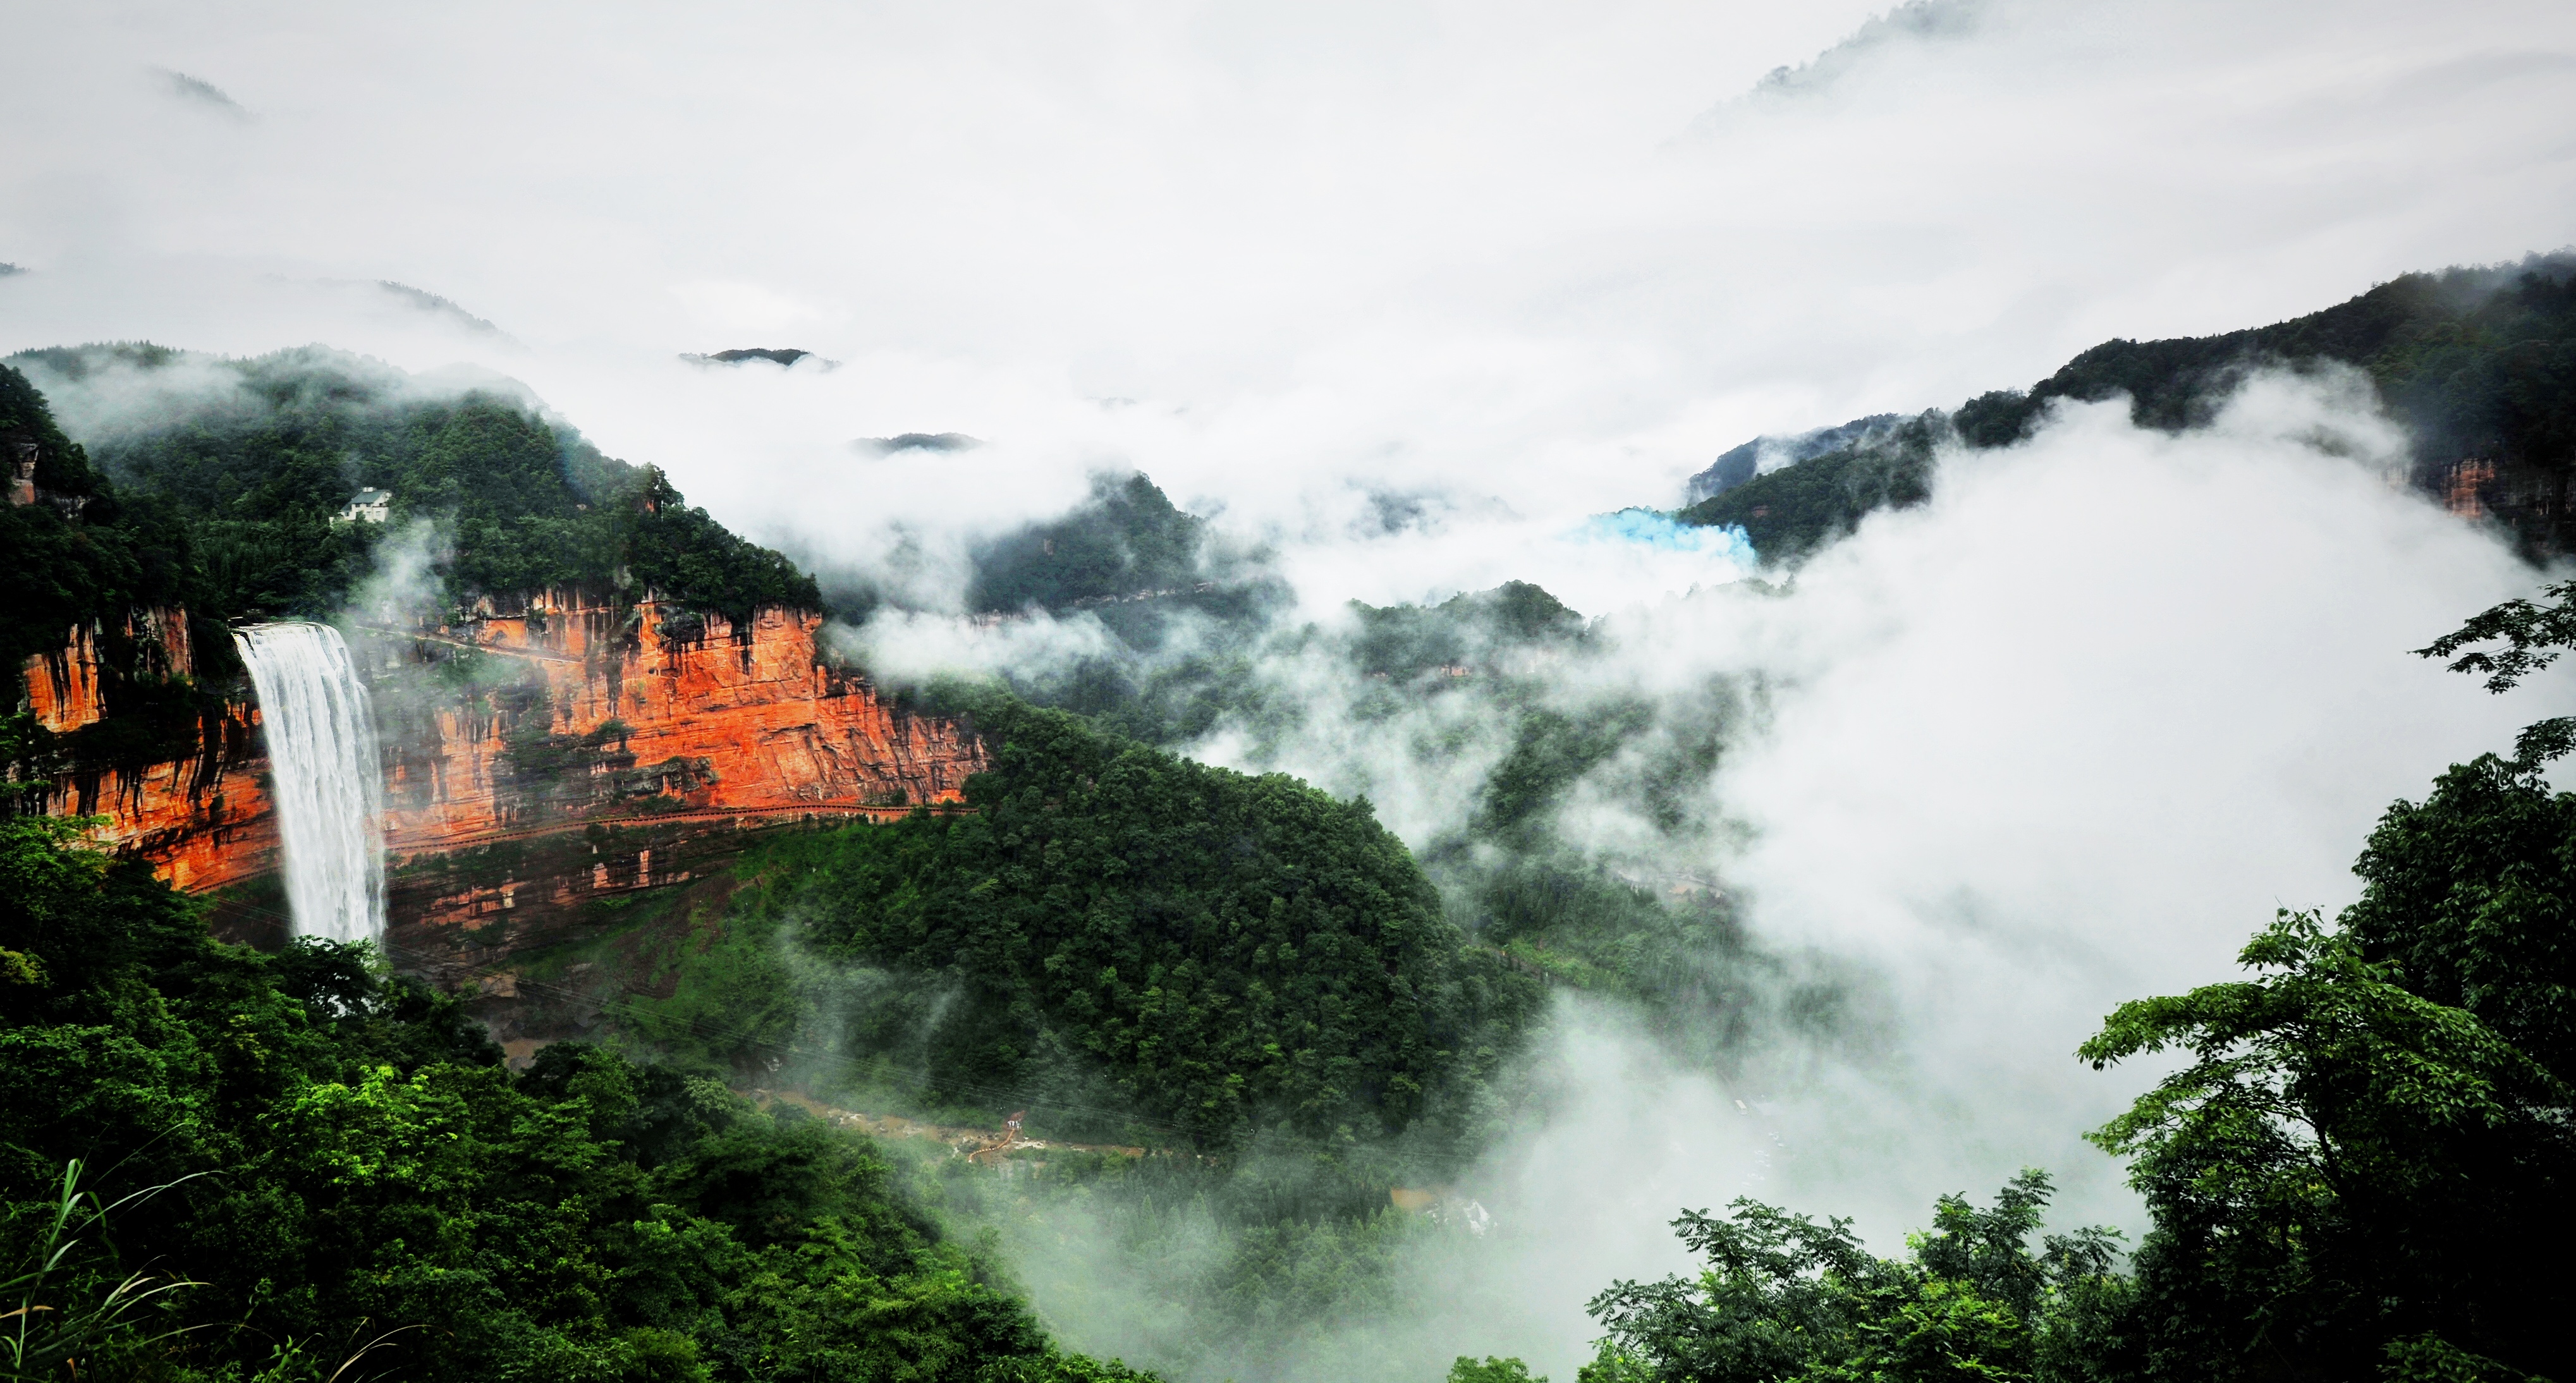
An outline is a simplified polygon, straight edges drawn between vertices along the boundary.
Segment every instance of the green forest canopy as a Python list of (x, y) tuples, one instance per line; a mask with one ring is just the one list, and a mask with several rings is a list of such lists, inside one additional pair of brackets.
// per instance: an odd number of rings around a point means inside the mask
[[(893, 1348), (929, 1377), (974, 1356), (1040, 1372), (1106, 1368), (1050, 1353), (989, 1266), (944, 1240), (881, 1153), (743, 1108), (715, 1083), (570, 1048), (511, 1078), (445, 1001), (323, 949), (266, 959), (210, 944), (183, 902), (72, 849), (42, 823), (13, 824), (0, 865), (0, 976), (12, 1251), (36, 1241), (65, 1161), (135, 1147), (135, 1189), (216, 1168), (125, 1211), (118, 1246), (152, 1245), (215, 1292), (223, 1322), (274, 1312), (183, 1368), (259, 1367), (281, 1338), (326, 1374), (323, 1340), (352, 1318), (436, 1324), (442, 1370), (634, 1377), (885, 1376)], [(1867, 1256), (1840, 1229), (1749, 1203), (1679, 1222), (1707, 1276), (1613, 1289), (1594, 1302), (1607, 1336), (1587, 1379), (1947, 1377), (2564, 1377), (2571, 1361), (2549, 1330), (2565, 1288), (2493, 1245), (2548, 1241), (2571, 1220), (2567, 906), (2576, 896), (2576, 797), (2551, 792), (2533, 760), (2484, 759), (2446, 774), (2425, 804), (2392, 807), (2359, 866), (2369, 889), (2338, 926), (2287, 915), (2246, 950), (2256, 978), (2124, 1006), (2085, 1051), (2101, 1064), (2172, 1050), (2186, 1063), (2097, 1139), (2128, 1159), (2156, 1226), (2123, 1272), (2108, 1238), (2084, 1231), (2030, 1248), (2048, 1184), (2025, 1175), (1984, 1208), (1949, 1197), (1903, 1259)], [(931, 1090), (1139, 1113), (1214, 1151), (1266, 1132), (1344, 1148), (1421, 1127), (1473, 1148), (1485, 1080), (1537, 1002), (1527, 974), (1468, 941), (1366, 805), (1185, 762), (998, 696), (969, 707), (1001, 750), (966, 819), (928, 816), (779, 843), (719, 942), (637, 1026), (677, 1044), (706, 1015), (808, 980), (770, 970), (788, 935), (850, 975), (887, 974), (918, 1003), (837, 1033), (852, 1054), (908, 1062)], [(352, 484), (350, 438), (383, 447), (369, 475), (470, 532), (451, 592), (538, 569), (670, 571), (718, 593), (751, 589), (694, 530), (641, 524), (681, 505), (504, 398), (427, 405), (338, 396), (322, 371), (238, 418), (79, 452), (0, 369), (0, 422), (62, 449), (45, 488), (89, 503), (15, 509), (10, 535), (78, 604), (212, 580), (190, 545), (309, 519), (363, 547), (375, 534), (329, 524)], [(2544, 275), (2464, 342), (2408, 325), (2505, 300), (2417, 286), (2307, 336), (2241, 333), (2197, 352), (2102, 348), (2060, 386), (1913, 420), (1866, 453), (1818, 457), (1711, 501), (1806, 471), (1775, 551), (1914, 493), (1940, 427), (2008, 443), (2043, 398), (2128, 388), (2144, 424), (2179, 427), (2228, 367), (2306, 341), (2418, 362), (2382, 380), (2452, 380), (2451, 399), (2529, 395), (2499, 426), (2545, 436), (2554, 358), (2530, 324), (2553, 312)], [(1179, 577), (1199, 531), (1139, 476), (993, 565), (1042, 605)], [(1568, 931), (1631, 929), (1660, 949), (1735, 945), (1724, 913), (1640, 923), (1656, 903), (1553, 873), (1535, 856), (1479, 894), (1489, 941), (1584, 948)], [(1366, 611), (1353, 669), (1415, 673), (1460, 655), (1468, 616), (1524, 642), (1579, 638), (1579, 621), (1532, 586), (1434, 611)], [(1622, 733), (1605, 724), (1530, 719), (1476, 831), (1487, 842), (1527, 847), (1535, 808)], [(238, 552), (222, 590), (332, 590), (333, 572)], [(94, 1255), (63, 1300), (102, 1310), (115, 1264)], [(460, 1254), (457, 1235), (504, 1245), (491, 1262)], [(1653, 995), (1633, 955), (1611, 981)]]
[[(989, 1260), (943, 1237), (915, 1176), (863, 1138), (783, 1110), (765, 1115), (715, 1082), (571, 1044), (551, 1047), (517, 1076), (454, 999), (380, 972), (362, 950), (304, 942), (272, 957), (210, 940), (201, 908), (132, 865), (114, 865), (76, 844), (77, 821), (0, 821), (0, 1255), (27, 1357), (8, 1377), (119, 1376), (298, 1383), (383, 1374), (456, 1379), (987, 1381), (1128, 1379), (1128, 1370), (1056, 1352)], [(139, 1303), (116, 1284), (137, 1272), (162, 1294)], [(340, 1366), (374, 1341), (385, 1351), (349, 1373)]]
[[(111, 418), (92, 449), (92, 462), (128, 509), (161, 516), (187, 533), (191, 603), (224, 620), (333, 613), (370, 568), (373, 547), (410, 519), (444, 524), (454, 553), (440, 571), (446, 601), (512, 597), (550, 587), (657, 592), (690, 608), (739, 620), (765, 605), (819, 608), (815, 583), (780, 555), (741, 540), (682, 498), (658, 472), (611, 459), (513, 393), (488, 390), (433, 393), (399, 371), (344, 353), (309, 347), (246, 360), (212, 359), (145, 345), (58, 348), (10, 357), (20, 369), (78, 386), (111, 375), (120, 389), (147, 387), (156, 371), (187, 369), (192, 388), (136, 426)], [(382, 527), (336, 520), (352, 495), (365, 486), (392, 491), (392, 522)], [(229, 387), (211, 393), (197, 383), (210, 373)]]
[[(893, 975), (863, 1003), (818, 991), (809, 1008), (847, 1016), (831, 1045), (860, 1059), (902, 1058), (929, 1094), (976, 1106), (1024, 1102), (1055, 1126), (1115, 1135), (1127, 1113), (1171, 1129), (1189, 1146), (1220, 1151), (1269, 1131), (1328, 1146), (1377, 1143), (1419, 1127), (1444, 1148), (1475, 1138), (1480, 1087), (1539, 1004), (1536, 982), (1467, 945), (1410, 855), (1361, 802), (1341, 802), (1280, 774), (1249, 778), (1103, 733), (1077, 718), (984, 693), (968, 709), (993, 752), (992, 767), (967, 782), (968, 815), (932, 815), (780, 841), (757, 868), (775, 882), (737, 896), (727, 938), (639, 1030), (681, 1040), (697, 1018), (752, 1012), (798, 983), (779, 955), (782, 926), (807, 953), (859, 977)], [(728, 1026), (743, 1047), (710, 1053), (737, 1062), (796, 1036), (792, 1011), (771, 1031)]]

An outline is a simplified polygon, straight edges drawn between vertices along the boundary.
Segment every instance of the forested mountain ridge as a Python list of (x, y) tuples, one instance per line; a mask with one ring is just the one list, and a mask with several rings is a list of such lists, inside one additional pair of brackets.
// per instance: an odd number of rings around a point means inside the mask
[[(323, 615), (338, 609), (369, 567), (375, 545), (416, 517), (443, 525), (450, 555), (433, 562), (438, 598), (453, 605), (559, 587), (659, 595), (739, 623), (764, 606), (819, 609), (815, 583), (781, 556), (737, 538), (681, 497), (658, 472), (605, 457), (568, 426), (550, 420), (505, 382), (443, 390), (365, 358), (313, 346), (244, 360), (212, 358), (144, 343), (26, 351), (8, 360), (24, 378), (69, 396), (100, 398), (92, 463), (129, 506), (184, 525), (197, 581), (190, 605), (217, 619)], [(385, 524), (341, 521), (352, 495), (369, 487), (391, 493)]]
[[(200, 650), (219, 669), (232, 665), (223, 623), (192, 602), (204, 589), (185, 518), (163, 506), (125, 504), (82, 447), (61, 432), (43, 395), (18, 371), (0, 363), (0, 461), (9, 465), (12, 492), (0, 510), (0, 565), (17, 578), (12, 598), (0, 605), (0, 655), (12, 680), (9, 714), (0, 718), (0, 759), (18, 799), (25, 785), (66, 773), (91, 774), (182, 758), (226, 736), (223, 698), (200, 689)], [(75, 653), (88, 655), (81, 677), (102, 714), (49, 728), (30, 704), (29, 669), (41, 668), (59, 689), (75, 681), (70, 662)]]
[(2368, 887), (2337, 924), (2285, 911), (2241, 952), (2249, 977), (2122, 1005), (2078, 1054), (2096, 1067), (2156, 1056), (2169, 1074), (2090, 1139), (2126, 1161), (2153, 1225), (2133, 1251), (2108, 1229), (2037, 1235), (2051, 1189), (2045, 1174), (2025, 1171), (1984, 1208), (1946, 1196), (1902, 1259), (1873, 1256), (1837, 1221), (1739, 1198), (1723, 1218), (1685, 1209), (1673, 1226), (1708, 1269), (1696, 1278), (1614, 1282), (1589, 1303), (1605, 1334), (1584, 1383), (1668, 1383), (1785, 1378), (2123, 1380), (2339, 1380), (2506, 1383), (2564, 1377), (2576, 1359), (2561, 1325), (2571, 1297), (2565, 1276), (2510, 1251), (2526, 1234), (2549, 1242), (2576, 1226), (2570, 1059), (2565, 860), (2576, 837), (2576, 795), (2552, 791), (2533, 763), (2487, 756), (2445, 772), (2426, 801), (2392, 805), (2356, 867)]
[[(31, 491), (0, 514), (0, 560), (29, 581), (0, 617), (0, 655), (22, 683), (29, 658), (61, 656), (67, 632), (94, 631), (103, 716), (66, 737), (22, 724), (4, 747), (25, 781), (66, 769), (101, 770), (182, 759), (208, 738), (226, 699), (243, 695), (227, 626), (263, 618), (328, 616), (342, 610), (389, 537), (414, 518), (435, 522), (446, 541), (425, 549), (431, 585), (405, 594), (429, 615), (495, 599), (510, 607), (547, 588), (581, 588), (630, 603), (649, 594), (744, 626), (760, 608), (820, 609), (815, 582), (779, 555), (734, 537), (654, 471), (615, 461), (506, 393), (429, 394), (402, 373), (350, 354), (309, 347), (244, 361), (204, 357), (142, 343), (23, 352), (0, 365), (0, 446), (30, 471)], [(76, 395), (107, 389), (93, 449), (65, 435), (37, 382)], [(356, 492), (371, 485), (391, 491), (389, 523), (353, 522), (339, 517)], [(186, 613), (185, 654), (137, 635), (154, 611)]]
[(2364, 371), (2411, 438), (2409, 481), (2466, 513), (2493, 516), (2535, 557), (2576, 551), (2576, 510), (2569, 505), (2576, 474), (2576, 254), (2561, 252), (2510, 266), (2407, 274), (2333, 307), (2277, 324), (2205, 337), (2149, 341), (2113, 340), (2091, 348), (2027, 390), (1990, 391), (1945, 414), (1936, 409), (1895, 427), (1870, 429), (1859, 441), (1746, 480), (1678, 512), (1687, 523), (1743, 526), (1766, 561), (1791, 562), (1847, 531), (1871, 509), (1917, 504), (1930, 494), (1932, 449), (1945, 442), (1990, 449), (2021, 441), (2055, 399), (2090, 402), (2126, 395), (2138, 426), (2174, 431), (2207, 421), (2235, 384), (2256, 367), (2342, 365)]
[[(564, 867), (503, 841), (454, 877), (416, 869), (411, 893), (438, 898), (454, 996), (388, 978), (339, 952), (181, 947), (188, 906), (23, 821), (9, 857), (30, 906), (0, 915), (0, 998), (23, 1085), (4, 1250), (44, 1233), (47, 1179), (80, 1147), (132, 1153), (148, 1183), (219, 1169), (138, 1205), (117, 1241), (211, 1284), (200, 1297), (305, 1351), (266, 1359), (240, 1329), (219, 1347), (114, 1336), (181, 1379), (327, 1377), (320, 1337), (352, 1317), (444, 1333), (421, 1367), (432, 1376), (974, 1378), (1118, 1376), (1052, 1348), (1011, 1292), (1003, 1258), (1088, 1232), (1181, 1343), (1127, 1358), (1240, 1376), (1391, 1289), (1408, 1243), (1449, 1227), (1390, 1209), (1395, 1189), (1449, 1185), (1524, 1105), (1522, 1045), (1557, 985), (1636, 1016), (1664, 1050), (1750, 1094), (1772, 1076), (1745, 1054), (1776, 1031), (1829, 1043), (1868, 1027), (1866, 991), (1761, 947), (1716, 879), (1604, 857), (1559, 830), (1563, 804), (1610, 790), (1675, 859), (1705, 843), (1693, 804), (1746, 707), (1717, 681), (1665, 703), (1615, 684), (1560, 696), (1565, 672), (1616, 636), (1527, 583), (1291, 629), (1270, 621), (1262, 563), (1217, 550), (1207, 528), (1141, 475), (1104, 477), (1077, 509), (981, 546), (974, 610), (1101, 619), (1127, 652), (1023, 689), (933, 687), (910, 706), (971, 721), (983, 745), (959, 812), (760, 834), (718, 860), (545, 806), (490, 826), (563, 826)], [(2339, 929), (2287, 918), (2246, 951), (2254, 978), (2123, 1008), (2087, 1052), (2104, 1063), (2172, 1049), (2203, 1059), (2099, 1137), (2129, 1161), (2158, 1221), (2138, 1251), (2086, 1230), (2033, 1244), (2049, 1185), (2025, 1175), (1984, 1206), (1952, 1196), (1902, 1256), (1871, 1255), (1842, 1228), (1751, 1203), (1681, 1222), (1708, 1275), (1605, 1291), (1594, 1383), (1793, 1377), (2136, 1379), (2516, 1376), (2558, 1369), (2549, 1284), (2476, 1259), (2480, 1242), (2567, 1225), (2564, 979), (2553, 970), (2570, 804), (2520, 761), (2482, 760), (2392, 812), (2362, 866), (2371, 891)], [(578, 765), (592, 790), (706, 776), (635, 753), (615, 607), (573, 639), (544, 621), (599, 615), (600, 601), (478, 619), (528, 579), (606, 592), (605, 607), (680, 590), (704, 615), (638, 625), (664, 654), (749, 610), (818, 604), (794, 567), (717, 529), (660, 525), (679, 500), (501, 389), (416, 399), (343, 357), (226, 364), (225, 408), (39, 443), (62, 454), (24, 524), (108, 592), (151, 590), (141, 524), (168, 520), (171, 582), (235, 617), (338, 610), (386, 555), (384, 530), (336, 515), (354, 484), (392, 489), (395, 517), (442, 521), (454, 546), (426, 589), (467, 635), (442, 669), (487, 717), (495, 785)], [(2387, 358), (2384, 392), (2441, 370), (2434, 320), (2482, 319), (2442, 398), (2536, 398), (2498, 426), (2544, 437), (2547, 350), (2517, 352), (2554, 308), (2538, 298), (2397, 293), (2307, 334), (2105, 346), (2028, 393), (1866, 426), (1858, 440), (1751, 480), (1774, 559), (1831, 539), (1869, 508), (1920, 500), (1945, 445), (2010, 445), (2050, 399), (2129, 387), (2144, 425), (2188, 426), (2236, 371), (2305, 342)], [(1368, 806), (1286, 777), (1211, 769), (1172, 752), (1221, 724), (1258, 754), (1312, 728), (1410, 723), (1445, 732), (1374, 743), (1426, 766), (1465, 759), (1456, 812), (1407, 851)], [(901, 1155), (729, 1096), (757, 1084), (866, 1110), (1115, 1146), (917, 1170)], [(523, 1073), (499, 1068), (462, 1015), (545, 994), (616, 1055), (557, 1041)], [(91, 1274), (48, 1290), (105, 1323), (117, 1262), (89, 1240)], [(717, 660), (784, 684), (808, 669), (753, 637)], [(511, 681), (518, 655), (571, 658), (584, 676)], [(2392, 1069), (2468, 1095), (2444, 1105), (2382, 1079)], [(39, 365), (53, 379), (125, 365), (95, 354)], [(575, 925), (544, 930), (537, 878)], [(41, 398), (6, 419), (38, 437)], [(1754, 581), (1707, 599), (1769, 598)]]
[(1087, 499), (1060, 516), (1023, 525), (980, 541), (972, 550), (973, 570), (965, 595), (968, 609), (987, 615), (1012, 616), (1034, 609), (1058, 615), (1089, 614), (1130, 647), (1146, 651), (1159, 647), (1172, 620), (1194, 617), (1233, 630), (1252, 626), (1285, 602), (1286, 592), (1257, 552), (1239, 551), (1213, 534), (1205, 520), (1178, 507), (1143, 473), (1094, 475)]

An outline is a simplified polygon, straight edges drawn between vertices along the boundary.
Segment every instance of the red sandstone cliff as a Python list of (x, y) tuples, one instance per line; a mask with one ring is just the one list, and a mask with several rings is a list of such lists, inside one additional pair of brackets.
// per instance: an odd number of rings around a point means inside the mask
[[(628, 607), (541, 597), (520, 614), (484, 615), (441, 630), (373, 630), (360, 657), (375, 666), (379, 721), (389, 742), (386, 799), (389, 846), (397, 856), (501, 834), (691, 810), (765, 814), (954, 801), (983, 760), (979, 743), (947, 719), (909, 714), (821, 656), (819, 616), (769, 608), (741, 628), (648, 602)], [(477, 664), (473, 692), (423, 698), (403, 685), (402, 670), (456, 660)]]
[[(38, 796), (44, 813), (106, 818), (92, 837), (117, 852), (152, 859), (159, 873), (180, 888), (196, 891), (228, 885), (275, 869), (277, 837), (260, 776), (265, 765), (257, 756), (256, 709), (246, 704), (226, 704), (220, 713), (200, 722), (194, 753), (170, 761), (64, 772), (49, 781)], [(29, 658), (22, 670), (26, 710), (43, 730), (67, 736), (98, 724), (108, 715), (101, 630), (83, 625), (68, 631), (62, 651)], [(132, 611), (120, 633), (134, 653), (134, 673), (154, 677), (193, 677), (197, 669), (186, 613), (173, 607)]]
[[(386, 834), (397, 863), (503, 841), (607, 827), (754, 824), (953, 800), (983, 760), (980, 744), (951, 720), (909, 713), (821, 656), (819, 616), (766, 609), (741, 629), (647, 601), (627, 606), (548, 595), (511, 614), (482, 613), (455, 625), (361, 632), (352, 649), (372, 687), (385, 759)], [(177, 887), (197, 892), (274, 871), (277, 845), (251, 706), (230, 706), (189, 758), (123, 770), (61, 775), (43, 793), (44, 811), (107, 817), (96, 838), (119, 851), (148, 859)], [(95, 724), (106, 712), (96, 635), (73, 630), (63, 653), (29, 660), (25, 709), (58, 734)], [(163, 650), (152, 671), (187, 676), (195, 671), (178, 611), (138, 612), (136, 628)], [(657, 881), (646, 858), (580, 864), (584, 883), (626, 888)], [(504, 892), (511, 882), (468, 880), (468, 894)]]

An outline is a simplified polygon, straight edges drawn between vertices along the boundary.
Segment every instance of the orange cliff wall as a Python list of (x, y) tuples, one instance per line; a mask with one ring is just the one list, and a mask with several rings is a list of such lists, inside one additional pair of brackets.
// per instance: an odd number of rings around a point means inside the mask
[[(266, 762), (257, 755), (257, 709), (245, 704), (227, 704), (219, 720), (202, 726), (197, 754), (177, 761), (58, 775), (37, 796), (44, 814), (105, 817), (90, 838), (111, 850), (148, 859), (175, 886), (192, 891), (221, 887), (274, 870), (278, 845), (273, 816), (262, 782)], [(81, 625), (68, 631), (62, 652), (29, 658), (23, 668), (24, 709), (47, 731), (67, 735), (105, 719), (105, 680), (97, 630)], [(133, 611), (122, 632), (138, 646), (140, 673), (191, 677), (196, 669), (186, 612), (174, 606)]]
[[(981, 744), (949, 719), (911, 714), (821, 656), (819, 616), (770, 608), (739, 630), (714, 617), (701, 622), (651, 601), (621, 609), (548, 595), (518, 615), (483, 615), (451, 627), (361, 631), (352, 649), (372, 687), (385, 761), (385, 835), (396, 858), (432, 856), (520, 834), (549, 834), (593, 823), (673, 821), (708, 813), (755, 821), (957, 800), (966, 776), (985, 766)], [(120, 852), (145, 858), (177, 888), (204, 892), (275, 871), (279, 847), (253, 706), (232, 706), (192, 758), (125, 771), (60, 776), (41, 795), (46, 813), (106, 816), (93, 838)], [(26, 708), (58, 733), (94, 723), (105, 715), (96, 640), (73, 630), (63, 655), (29, 660)], [(584, 737), (614, 721), (624, 725), (593, 752), (572, 756), (562, 781), (514, 783), (505, 755), (513, 733)], [(431, 664), (465, 651), (497, 656), (505, 692), (543, 685), (545, 725), (530, 725), (535, 697), (469, 693), (440, 680)], [(171, 666), (155, 670), (191, 673), (183, 615), (151, 611)]]
[[(41, 727), (61, 735), (98, 721), (106, 715), (99, 629), (83, 623), (68, 630), (62, 652), (28, 657), (22, 669), (25, 700), (22, 709), (32, 712)], [(160, 676), (193, 676), (195, 666), (186, 611), (179, 607), (143, 607), (130, 612), (122, 627), (125, 638), (136, 645), (140, 672)]]
[[(107, 817), (107, 823), (90, 835), (113, 852), (149, 859), (158, 875), (183, 891), (203, 892), (273, 872), (279, 865), (276, 823), (262, 780), (266, 762), (247, 753), (247, 744), (231, 755), (218, 745), (198, 759), (152, 765), (130, 773), (111, 770), (89, 779), (66, 774), (47, 795), (44, 809), (51, 814)], [(250, 726), (236, 721), (241, 740), (248, 742)]]
[[(778, 814), (957, 800), (966, 776), (985, 766), (980, 744), (951, 720), (909, 713), (883, 699), (865, 679), (829, 666), (818, 645), (821, 617), (772, 607), (738, 630), (715, 616), (701, 621), (652, 601), (625, 608), (541, 596), (525, 614), (481, 616), (440, 631), (378, 629), (359, 654), (379, 686), (378, 721), (389, 742), (386, 793), (388, 846), (397, 855), (462, 846), (505, 834), (690, 811)], [(466, 649), (518, 663), (522, 688), (544, 685), (542, 709), (522, 695), (420, 697), (416, 666)], [(600, 744), (567, 765), (569, 780), (534, 785), (512, 781), (507, 746), (541, 731), (562, 741), (603, 732)]]

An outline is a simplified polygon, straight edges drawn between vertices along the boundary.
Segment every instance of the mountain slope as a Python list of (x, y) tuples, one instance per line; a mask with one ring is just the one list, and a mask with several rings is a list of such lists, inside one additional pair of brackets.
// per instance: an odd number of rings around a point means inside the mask
[(2576, 253), (2563, 252), (2508, 266), (2405, 275), (2331, 308), (2277, 324), (2206, 337), (2149, 341), (2113, 340), (2091, 348), (2027, 390), (1999, 390), (1748, 480), (1684, 507), (1679, 517), (1696, 524), (1743, 525), (1767, 560), (1793, 561), (1847, 531), (1870, 509), (1911, 505), (1927, 497), (1931, 448), (1951, 440), (1975, 449), (2008, 446), (2025, 438), (2056, 399), (2090, 403), (2126, 395), (2136, 424), (2174, 432), (2207, 421), (2236, 384), (2255, 368), (2353, 367), (2365, 372), (2412, 439), (2409, 480), (2472, 516), (2492, 516), (2534, 557), (2576, 551), (2576, 515), (2569, 503), (2576, 476)]

